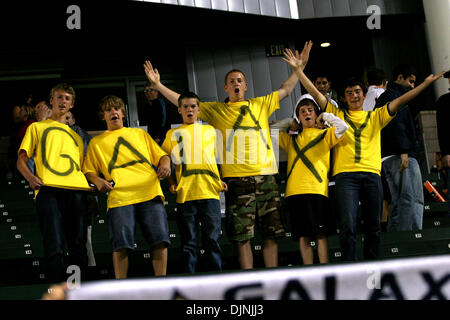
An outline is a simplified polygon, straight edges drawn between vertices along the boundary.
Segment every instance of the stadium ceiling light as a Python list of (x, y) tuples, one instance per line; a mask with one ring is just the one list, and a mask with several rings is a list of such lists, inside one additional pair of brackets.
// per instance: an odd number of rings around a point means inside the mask
[(331, 43), (329, 42), (323, 42), (323, 44), (322, 42), (320, 46), (325, 48), (326, 47), (332, 46), (331, 45)]

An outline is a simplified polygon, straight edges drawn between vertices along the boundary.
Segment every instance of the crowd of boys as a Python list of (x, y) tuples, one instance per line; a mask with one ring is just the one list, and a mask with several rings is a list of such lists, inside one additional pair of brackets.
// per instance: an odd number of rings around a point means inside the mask
[[(314, 263), (310, 239), (318, 239), (319, 259), (322, 264), (328, 262), (327, 236), (329, 227), (325, 218), (328, 207), (328, 180), (330, 170), (336, 181), (336, 207), (340, 242), (344, 261), (356, 260), (356, 217), (360, 202), (364, 221), (364, 259), (375, 259), (379, 256), (380, 238), (380, 223), (383, 195), (381, 179), (381, 131), (396, 115), (400, 108), (444, 74), (428, 76), (423, 83), (374, 110), (364, 111), (365, 85), (351, 78), (344, 84), (344, 103), (339, 106), (310, 81), (303, 71), (308, 61), (312, 43), (307, 41), (301, 53), (286, 49), (284, 60), (294, 71), (278, 90), (261, 97), (246, 99), (247, 81), (242, 71), (234, 69), (226, 74), (224, 89), (228, 95), (227, 102), (202, 102), (194, 92), (178, 94), (162, 84), (158, 70), (147, 60), (143, 67), (151, 86), (177, 107), (184, 124), (168, 131), (159, 145), (144, 129), (124, 127), (125, 105), (121, 98), (108, 95), (101, 100), (99, 116), (106, 122), (107, 131), (89, 140), (87, 150), (82, 138), (66, 122), (75, 101), (75, 91), (68, 84), (58, 84), (50, 92), (51, 116), (46, 120), (34, 122), (29, 127), (18, 150), (17, 168), (36, 193), (36, 209), (43, 237), (46, 273), (51, 283), (65, 280), (64, 239), (67, 243), (71, 264), (79, 266), (83, 272), (87, 267), (86, 241), (87, 195), (94, 190), (108, 193), (107, 204), (108, 229), (113, 253), (113, 264), (116, 279), (128, 278), (128, 252), (134, 249), (134, 230), (138, 223), (150, 248), (155, 277), (166, 275), (169, 240), (168, 222), (160, 180), (168, 177), (171, 192), (176, 194), (179, 230), (181, 237), (183, 270), (195, 273), (198, 263), (198, 238), (202, 239), (207, 271), (222, 271), (221, 249), (219, 243), (221, 220), (219, 193), (224, 191), (226, 200), (226, 230), (230, 239), (235, 242), (241, 269), (253, 269), (253, 256), (250, 241), (255, 235), (254, 228), (259, 225), (263, 238), (263, 258), (266, 267), (276, 267), (278, 263), (278, 240), (285, 237), (286, 229), (280, 210), (280, 196), (275, 178), (278, 172), (270, 133), (269, 116), (280, 107), (280, 101), (289, 96), (299, 80), (308, 93), (299, 99), (295, 111), (296, 132), (280, 132), (279, 144), (288, 154), (286, 196), (295, 239), (298, 243), (304, 264)], [(35, 161), (35, 173), (26, 165), (32, 156)], [(198, 118), (208, 123), (200, 125)], [(200, 221), (200, 236), (196, 227)]]

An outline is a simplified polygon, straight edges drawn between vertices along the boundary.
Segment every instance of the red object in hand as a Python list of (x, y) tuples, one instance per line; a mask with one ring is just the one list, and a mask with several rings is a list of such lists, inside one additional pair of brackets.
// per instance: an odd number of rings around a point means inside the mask
[(424, 185), (425, 187), (433, 197), (436, 201), (441, 202), (446, 202), (445, 200), (440, 194), (428, 180), (424, 183)]

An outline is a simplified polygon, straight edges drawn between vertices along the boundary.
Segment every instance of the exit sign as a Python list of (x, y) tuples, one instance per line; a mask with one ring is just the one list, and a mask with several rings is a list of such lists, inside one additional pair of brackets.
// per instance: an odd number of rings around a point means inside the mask
[(273, 57), (284, 56), (284, 52), (285, 48), (289, 48), (287, 44), (267, 44), (265, 48), (266, 56), (269, 57)]

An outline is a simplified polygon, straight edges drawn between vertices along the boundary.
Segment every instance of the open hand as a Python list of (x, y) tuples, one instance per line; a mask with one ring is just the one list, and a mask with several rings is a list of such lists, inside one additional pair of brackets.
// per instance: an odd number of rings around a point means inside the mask
[(153, 67), (150, 61), (146, 60), (144, 66), (145, 73), (147, 77), (151, 84), (156, 85), (160, 82), (160, 75), (157, 69)]
[(294, 53), (288, 48), (286, 48), (284, 52), (284, 54), (286, 58), (282, 58), (284, 61), (288, 63), (291, 68), (295, 70), (302, 67), (303, 63), (301, 56), (297, 53), (299, 52), (297, 50), (295, 56)]
[(303, 71), (306, 66), (309, 59), (309, 55), (313, 44), (312, 41), (307, 41), (304, 46), (303, 50), (302, 51), (299, 56), (297, 49), (296, 52), (296, 57), (303, 62), (301, 66)]
[(443, 75), (446, 71), (445, 70), (440, 73), (436, 75), (434, 75), (432, 74), (427, 77), (424, 81), (424, 82), (428, 82), (431, 83), (437, 80), (443, 76)]

